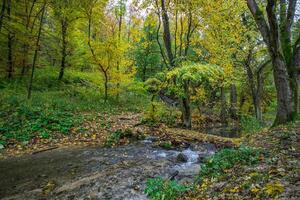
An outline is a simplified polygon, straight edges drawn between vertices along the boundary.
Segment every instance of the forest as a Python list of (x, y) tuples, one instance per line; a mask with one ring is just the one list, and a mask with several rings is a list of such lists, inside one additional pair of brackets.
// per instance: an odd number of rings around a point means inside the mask
[(300, 96), (300, 0), (43, 0), (0, 0), (0, 199), (142, 199), (161, 200), (190, 199), (300, 199)]

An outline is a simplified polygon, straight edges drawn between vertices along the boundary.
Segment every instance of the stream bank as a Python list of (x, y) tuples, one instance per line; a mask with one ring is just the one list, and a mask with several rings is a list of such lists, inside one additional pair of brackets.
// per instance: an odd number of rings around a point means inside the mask
[[(178, 175), (174, 178), (182, 183), (187, 182), (192, 182), (194, 177), (199, 171), (201, 158), (214, 154), (216, 147), (209, 143), (191, 143), (184, 148), (178, 148), (166, 150), (153, 144), (154, 137), (150, 137), (143, 140), (127, 145), (113, 148), (91, 147), (60, 149), (44, 152), (34, 155), (27, 155), (17, 158), (10, 158), (0, 161), (0, 171), (5, 173), (0, 173), (0, 197), (5, 200), (12, 199), (20, 200), (27, 199), (135, 199), (147, 199), (144, 193), (145, 183), (148, 178), (160, 177), (167, 178), (178, 171)], [(188, 158), (184, 161), (178, 159), (179, 153)]]

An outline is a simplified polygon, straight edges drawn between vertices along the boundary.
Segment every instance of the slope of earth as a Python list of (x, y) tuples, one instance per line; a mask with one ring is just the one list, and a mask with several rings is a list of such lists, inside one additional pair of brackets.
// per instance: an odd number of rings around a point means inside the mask
[(258, 164), (251, 166), (243, 166), (238, 164), (230, 169), (226, 169), (223, 176), (216, 178), (206, 179), (201, 182), (194, 191), (185, 195), (184, 199), (290, 199), (295, 200), (300, 198), (300, 122), (296, 122), (295, 124), (283, 126), (268, 130), (264, 130), (251, 136), (244, 138), (243, 143), (262, 152)]

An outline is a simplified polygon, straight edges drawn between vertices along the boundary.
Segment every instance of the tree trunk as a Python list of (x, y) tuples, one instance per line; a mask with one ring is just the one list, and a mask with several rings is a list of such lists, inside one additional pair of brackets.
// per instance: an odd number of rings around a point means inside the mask
[(291, 66), (293, 66), (293, 79), (292, 77), (293, 85), (294, 97), (295, 107), (298, 112), (299, 113), (300, 113), (300, 109), (299, 104), (300, 106), (299, 99), (299, 93), (300, 75), (300, 34), (299, 37), (295, 44), (294, 51), (293, 49), (294, 54), (293, 55), (293, 59), (291, 63)]
[(226, 101), (225, 88), (223, 87), (221, 87), (221, 106), (220, 119), (222, 123), (227, 124), (227, 108)]
[[(294, 103), (294, 109), (297, 113), (298, 109), (298, 85), (296, 75), (296, 70), (297, 66), (294, 61), (297, 56), (296, 54), (297, 50), (297, 42), (300, 42), (296, 40), (295, 47), (293, 50), (292, 41), (292, 27), (294, 22), (294, 18), (296, 9), (297, 0), (289, 0), (288, 4), (286, 0), (281, 0), (280, 3), (280, 19), (280, 39), (282, 50), (285, 60), (288, 72), (290, 83), (291, 90)], [(300, 59), (300, 57), (297, 58)]]
[(105, 68), (100, 62), (99, 60), (98, 60), (93, 48), (92, 47), (91, 40), (91, 36), (92, 18), (92, 12), (91, 10), (88, 14), (88, 44), (89, 48), (94, 60), (98, 65), (104, 77), (104, 88), (105, 92), (104, 97), (104, 101), (107, 102), (108, 98), (108, 82), (109, 80), (108, 75), (108, 71), (109, 67)]
[[(8, 47), (7, 62), (7, 77), (8, 79), (12, 79), (13, 77), (13, 59), (12, 52), (13, 40), (13, 36), (10, 30), (8, 32), (7, 40), (8, 39), (7, 43)], [(10, 20), (11, 14), (11, 0), (8, 0), (7, 5), (7, 12), (8, 20)]]
[(6, 0), (2, 0), (2, 3), (0, 17), (0, 30), (1, 32), (4, 17), (5, 13), (6, 4)]
[[(119, 16), (118, 31), (118, 47), (120, 47), (121, 43), (122, 26), (123, 20), (123, 15), (121, 12)], [(119, 101), (120, 93), (119, 94), (120, 86), (119, 78), (118, 77), (117, 84), (117, 101)], [(117, 72), (119, 76), (120, 74), (120, 61), (118, 58), (117, 65)]]
[(277, 91), (277, 113), (274, 125), (282, 124), (287, 122), (293, 120), (295, 116), (294, 105), (294, 101), (292, 96), (292, 92), (289, 83), (288, 76), (285, 64), (284, 59), (282, 56), (278, 55), (272, 58), (272, 61), (274, 69), (273, 71), (275, 84)]
[(175, 66), (174, 60), (174, 56), (172, 52), (171, 36), (170, 31), (170, 27), (168, 14), (165, 5), (165, 0), (161, 0), (162, 16), (163, 25), (164, 29), (164, 33), (163, 35), (165, 47), (166, 49), (169, 62), (169, 63), (173, 69), (174, 65)]
[(7, 77), (8, 79), (12, 79), (13, 77), (13, 65), (12, 50), (13, 37), (11, 33), (8, 33), (8, 53), (7, 57), (8, 55), (7, 60), (8, 58), (7, 63)]
[(146, 80), (146, 75), (147, 67), (145, 61), (144, 63), (142, 73), (142, 81), (145, 82)]
[(191, 129), (192, 125), (191, 112), (189, 94), (189, 83), (187, 82), (185, 82), (184, 85), (185, 98), (184, 96), (181, 101), (182, 101), (182, 118), (183, 126), (188, 129)]
[(261, 102), (262, 84), (262, 71), (269, 61), (265, 63), (260, 67), (259, 68), (256, 74), (257, 83), (255, 83), (254, 74), (252, 69), (251, 66), (250, 67), (253, 58), (252, 54), (253, 56), (252, 48), (249, 52), (247, 60), (245, 62), (244, 66), (246, 70), (252, 98), (255, 115), (256, 119), (261, 122), (262, 120)]
[(259, 122), (262, 122), (262, 113), (260, 100), (258, 96), (255, 98), (254, 106), (255, 110), (255, 114), (256, 118)]
[(230, 93), (230, 114), (232, 119), (236, 120), (238, 119), (237, 110), (237, 92), (236, 85), (232, 84), (230, 90), (231, 88)]
[(23, 51), (22, 66), (21, 77), (23, 77), (26, 73), (27, 75), (28, 69), (28, 62), (27, 58), (28, 54), (28, 45), (26, 44), (25, 43), (23, 47)]
[[(159, 33), (160, 35), (161, 21), (161, 17), (159, 9), (157, 13), (158, 17), (158, 25), (156, 33), (156, 40), (159, 47), (161, 56), (162, 56), (163, 62), (166, 66), (168, 69), (169, 67), (164, 53), (163, 48), (160, 42)], [(163, 69), (163, 63), (161, 66), (161, 72)], [(156, 0), (157, 5), (158, 7), (158, 3)]]
[(191, 37), (190, 39), (192, 32), (192, 14), (191, 10), (189, 10), (188, 17), (188, 29), (186, 38), (186, 42), (185, 53), (184, 52), (185, 57), (187, 57), (190, 45), (190, 43)]
[(104, 74), (105, 78), (104, 85), (105, 94), (104, 98), (105, 104), (107, 102), (108, 98), (108, 76), (106, 72)]
[(28, 96), (27, 96), (29, 100), (31, 97), (32, 91), (32, 87), (34, 75), (35, 67), (36, 62), (39, 48), (40, 38), (42, 30), (44, 16), (46, 3), (45, 5), (44, 3), (42, 10), (41, 16), (40, 19), (40, 23), (38, 32), (38, 36), (36, 42), (36, 46), (33, 59), (31, 74), (29, 83), (28, 88)]
[(63, 79), (66, 63), (66, 58), (67, 54), (66, 50), (67, 46), (66, 36), (67, 32), (67, 25), (68, 27), (66, 20), (63, 19), (61, 22), (61, 28), (62, 40), (61, 57), (62, 55), (61, 60), (61, 66), (59, 75), (58, 80), (62, 80), (62, 77)]
[[(281, 7), (280, 16), (281, 22), (279, 25), (278, 18), (278, 10), (277, 12), (278, 5), (278, 1), (274, 0), (268, 0), (267, 2), (266, 11), (268, 19), (268, 24), (265, 19), (264, 14), (260, 9), (258, 5), (255, 0), (247, 0), (247, 5), (251, 12), (262, 35), (263, 39), (266, 44), (268, 48), (269, 53), (272, 59), (273, 69), (273, 74), (276, 88), (277, 92), (277, 112), (276, 119), (273, 124), (276, 125), (283, 124), (293, 120), (297, 114), (297, 110), (295, 110), (295, 95), (297, 95), (292, 93), (296, 91), (291, 87), (289, 79), (288, 69), (290, 61), (285, 59), (284, 55), (289, 53), (285, 50), (290, 46), (285, 38), (290, 36), (288, 35), (282, 32), (289, 32), (294, 20), (295, 10), (296, 4), (296, 0), (289, 1), (289, 6), (287, 10), (285, 2), (281, 1)], [(283, 54), (282, 51), (285, 51)], [(285, 30), (283, 29), (288, 28)]]
[[(260, 70), (257, 71), (257, 89), (255, 102), (256, 108), (256, 117), (259, 122), (261, 122), (263, 121), (263, 117), (261, 105), (263, 89), (263, 79), (262, 75), (263, 77), (262, 71), (264, 67), (265, 66), (268, 64), (264, 64), (260, 69)], [(269, 63), (269, 62), (270, 61), (266, 62)]]
[[(31, 1), (25, 1), (25, 7), (26, 13), (25, 20), (26, 28), (25, 26), (26, 32), (30, 33), (28, 32), (30, 31), (32, 34), (34, 26), (35, 22), (35, 18), (33, 21), (32, 27), (31, 28), (31, 32), (30, 29), (30, 25), (33, 12), (35, 6), (37, 2), (37, 0), (33, 0), (32, 4), (30, 5)], [(21, 77), (22, 77), (28, 73), (29, 69), (28, 57), (29, 49), (30, 45), (29, 45), (26, 40), (25, 43), (23, 45), (23, 50), (22, 54), (23, 54), (22, 62), (22, 66)], [(30, 7), (30, 10), (29, 8)], [(37, 16), (36, 17), (37, 19)]]

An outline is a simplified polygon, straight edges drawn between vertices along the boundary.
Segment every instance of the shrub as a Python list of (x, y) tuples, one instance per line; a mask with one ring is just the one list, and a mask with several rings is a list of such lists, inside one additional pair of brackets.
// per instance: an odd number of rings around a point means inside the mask
[(171, 142), (164, 142), (159, 145), (159, 146), (165, 149), (169, 150), (173, 148), (173, 146)]
[(244, 133), (249, 134), (254, 133), (261, 129), (262, 127), (261, 123), (254, 117), (250, 116), (243, 116), (241, 119), (241, 126)]
[(153, 200), (174, 200), (178, 198), (181, 195), (188, 190), (190, 188), (179, 184), (175, 181), (166, 181), (161, 178), (154, 178), (152, 179), (148, 179), (146, 183), (146, 187), (145, 192), (149, 198), (150, 198)]
[(225, 175), (226, 168), (227, 169), (229, 169), (233, 167), (237, 164), (246, 165), (250, 165), (255, 164), (258, 162), (260, 153), (259, 151), (246, 146), (242, 146), (237, 149), (224, 149), (212, 156), (206, 159), (205, 159), (204, 163), (201, 167), (199, 178), (201, 180), (204, 178), (209, 178), (213, 177), (216, 178)]
[(155, 126), (158, 123), (164, 123), (171, 126), (174, 126), (179, 115), (179, 113), (176, 109), (166, 105), (165, 104), (161, 102), (153, 101), (148, 107), (144, 115), (144, 123), (145, 123), (151, 126)]
[(111, 147), (116, 145), (119, 144), (120, 140), (126, 138), (132, 138), (133, 136), (133, 134), (131, 130), (129, 129), (124, 130), (126, 131), (118, 130), (116, 131), (111, 134), (107, 139), (105, 143), (106, 148), (107, 147)]

